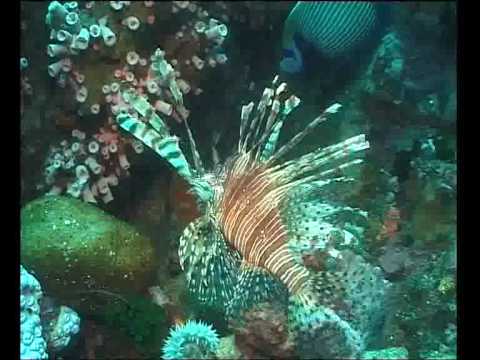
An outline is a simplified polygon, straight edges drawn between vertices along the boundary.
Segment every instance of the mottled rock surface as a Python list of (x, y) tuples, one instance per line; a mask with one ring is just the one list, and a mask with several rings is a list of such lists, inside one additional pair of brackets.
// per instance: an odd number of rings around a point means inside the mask
[(60, 196), (45, 196), (27, 204), (21, 211), (21, 262), (30, 268), (44, 285), (45, 291), (61, 299), (75, 298), (80, 293), (100, 291), (107, 291), (115, 293), (125, 293), (141, 291), (148, 285), (155, 266), (152, 242), (126, 223), (116, 219), (94, 206), (72, 198)]

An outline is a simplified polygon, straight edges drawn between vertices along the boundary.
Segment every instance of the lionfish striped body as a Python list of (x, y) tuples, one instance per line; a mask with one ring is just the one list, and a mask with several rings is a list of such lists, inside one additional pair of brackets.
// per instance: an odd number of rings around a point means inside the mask
[(249, 264), (266, 269), (277, 277), (287, 288), (290, 292), (295, 293), (301, 286), (308, 276), (307, 270), (295, 262), (288, 248), (288, 233), (280, 212), (280, 206), (288, 190), (288, 186), (280, 186), (275, 173), (261, 165), (251, 161), (248, 153), (242, 155), (236, 159), (227, 175), (225, 182), (225, 192), (218, 206), (218, 220), (222, 227), (226, 240), (241, 254), (244, 261)]
[[(237, 153), (232, 156), (213, 174), (204, 171), (190, 130), (186, 124), (196, 169), (190, 169), (178, 146), (178, 142), (165, 141), (173, 137), (159, 131), (145, 130), (143, 124), (125, 114), (117, 117), (120, 126), (135, 135), (170, 163), (190, 185), (203, 214), (186, 227), (180, 239), (179, 250), (180, 263), (185, 272), (188, 286), (197, 299), (224, 310), (227, 316), (234, 316), (254, 303), (285, 295), (289, 297), (291, 321), (300, 334), (316, 337), (327, 329), (330, 335), (334, 327), (338, 342), (349, 344), (339, 350), (328, 344), (328, 350), (312, 351), (317, 356), (356, 356), (362, 347), (363, 339), (372, 311), (381, 314), (381, 295), (385, 287), (377, 273), (358, 256), (348, 251), (336, 249), (339, 232), (345, 244), (353, 244), (351, 231), (343, 229), (345, 215), (364, 217), (364, 212), (338, 203), (335, 199), (331, 199), (332, 189), (342, 188), (346, 192), (354, 179), (348, 173), (363, 161), (356, 156), (369, 146), (364, 135), (359, 135), (288, 161), (281, 161), (282, 157), (296, 145), (330, 114), (336, 112), (340, 105), (336, 104), (330, 107), (284, 145), (277, 150), (277, 140), (286, 116), (301, 102), (294, 95), (288, 96), (285, 83), (276, 86), (276, 77), (272, 87), (265, 90), (253, 116), (254, 104), (250, 103), (242, 108), (239, 146)], [(302, 255), (319, 250), (338, 261), (335, 269), (314, 272), (304, 264)], [(373, 295), (371, 310), (365, 311), (365, 299)], [(352, 325), (344, 319), (352, 319)]]
[[(356, 136), (340, 143), (312, 152), (290, 161), (279, 162), (280, 158), (302, 140), (314, 127), (327, 119), (327, 115), (336, 112), (340, 105), (334, 104), (282, 147), (276, 150), (276, 144), (280, 130), (287, 115), (300, 103), (294, 95), (287, 97), (285, 83), (274, 89), (267, 88), (256, 110), (256, 115), (251, 117), (254, 107), (253, 102), (243, 107), (238, 153), (228, 159), (218, 176), (203, 175), (213, 190), (213, 194), (205, 209), (205, 215), (186, 228), (180, 240), (179, 256), (182, 266), (185, 270), (191, 290), (200, 300), (226, 309), (227, 313), (237, 313), (251, 304), (286, 292), (291, 295), (306, 293), (313, 275), (302, 263), (301, 254), (294, 249), (297, 242), (317, 249), (324, 245), (326, 234), (304, 234), (295, 230), (289, 222), (289, 212), (298, 199), (308, 201), (309, 195), (332, 183), (348, 182), (354, 180), (343, 175), (344, 171), (362, 160), (349, 158), (369, 146), (363, 135)], [(337, 212), (355, 209), (327, 206), (321, 202), (325, 215), (333, 216)], [(305, 220), (310, 220), (311, 214), (305, 214)], [(268, 107), (271, 113), (266, 116)]]

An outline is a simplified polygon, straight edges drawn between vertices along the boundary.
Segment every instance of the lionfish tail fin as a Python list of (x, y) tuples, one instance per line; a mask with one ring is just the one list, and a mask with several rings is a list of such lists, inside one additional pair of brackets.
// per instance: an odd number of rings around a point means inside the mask
[[(374, 332), (377, 325), (382, 319), (384, 312), (390, 286), (389, 282), (385, 280), (381, 269), (368, 263), (363, 257), (349, 250), (341, 251), (341, 256), (337, 259), (334, 271), (331, 271), (329, 276), (320, 275), (314, 278), (313, 285), (317, 293), (321, 294), (322, 298), (332, 299), (329, 305), (332, 308), (344, 318), (349, 319), (349, 321), (366, 339)], [(336, 293), (343, 294), (341, 303), (334, 298), (338, 295), (325, 292), (326, 284), (334, 283), (336, 284)]]
[(325, 268), (313, 274), (303, 289), (303, 294), (311, 294), (306, 297), (308, 304), (326, 307), (336, 312), (341, 318), (346, 320), (365, 337), (371, 330), (375, 319), (380, 319), (383, 311), (384, 305), (388, 298), (390, 283), (384, 279), (381, 269), (368, 263), (363, 257), (348, 249), (346, 250), (335, 251), (335, 257), (331, 251), (327, 256), (331, 260), (324, 263)]
[[(303, 347), (300, 351), (303, 355), (310, 356), (314, 355), (320, 358), (354, 358), (362, 352), (376, 329), (380, 325), (384, 315), (389, 285), (381, 273), (380, 269), (369, 264), (360, 256), (348, 250), (341, 251), (335, 262), (330, 268), (315, 274), (304, 288), (290, 298), (289, 313), (292, 326)], [(310, 339), (316, 339), (317, 348), (311, 349), (308, 345)]]
[(306, 288), (300, 292), (291, 296), (289, 300), (289, 307), (288, 309), (290, 329), (297, 345), (297, 354), (302, 358), (330, 358), (357, 359), (365, 347), (361, 334), (349, 324), (349, 322), (339, 316), (334, 310), (320, 304), (319, 296), (310, 289)]

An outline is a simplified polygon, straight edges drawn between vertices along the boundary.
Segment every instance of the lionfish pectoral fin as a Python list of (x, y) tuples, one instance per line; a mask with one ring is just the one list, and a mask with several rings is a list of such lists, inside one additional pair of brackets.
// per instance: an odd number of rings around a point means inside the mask
[(235, 287), (235, 295), (227, 305), (227, 313), (230, 317), (239, 315), (245, 310), (256, 304), (274, 299), (287, 302), (287, 291), (284, 285), (268, 271), (242, 260), (238, 274), (238, 281)]
[(216, 308), (223, 309), (233, 296), (237, 281), (239, 265), (239, 257), (227, 245), (223, 240), (221, 233), (203, 218), (199, 218), (189, 225), (185, 230), (180, 240), (179, 251), (180, 263), (185, 272), (188, 287), (193, 296), (200, 301)]
[[(192, 172), (188, 163), (179, 146), (177, 137), (169, 135), (165, 127), (161, 127), (153, 126), (154, 122), (151, 121), (147, 124), (135, 118), (127, 113), (120, 113), (117, 117), (117, 121), (120, 127), (132, 134), (144, 144), (149, 147), (168, 162), (183, 177), (188, 181), (192, 176)], [(154, 118), (153, 114), (150, 119)]]

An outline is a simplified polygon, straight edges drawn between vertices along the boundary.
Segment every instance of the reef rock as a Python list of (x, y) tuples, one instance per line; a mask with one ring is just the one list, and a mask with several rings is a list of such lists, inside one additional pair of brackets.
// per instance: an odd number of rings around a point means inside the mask
[(141, 291), (146, 288), (154, 269), (154, 250), (151, 241), (126, 223), (116, 219), (94, 206), (72, 198), (60, 196), (45, 196), (27, 204), (21, 211), (21, 261), (33, 270), (47, 292), (61, 299), (74, 299), (82, 293), (99, 292), (123, 293)]

